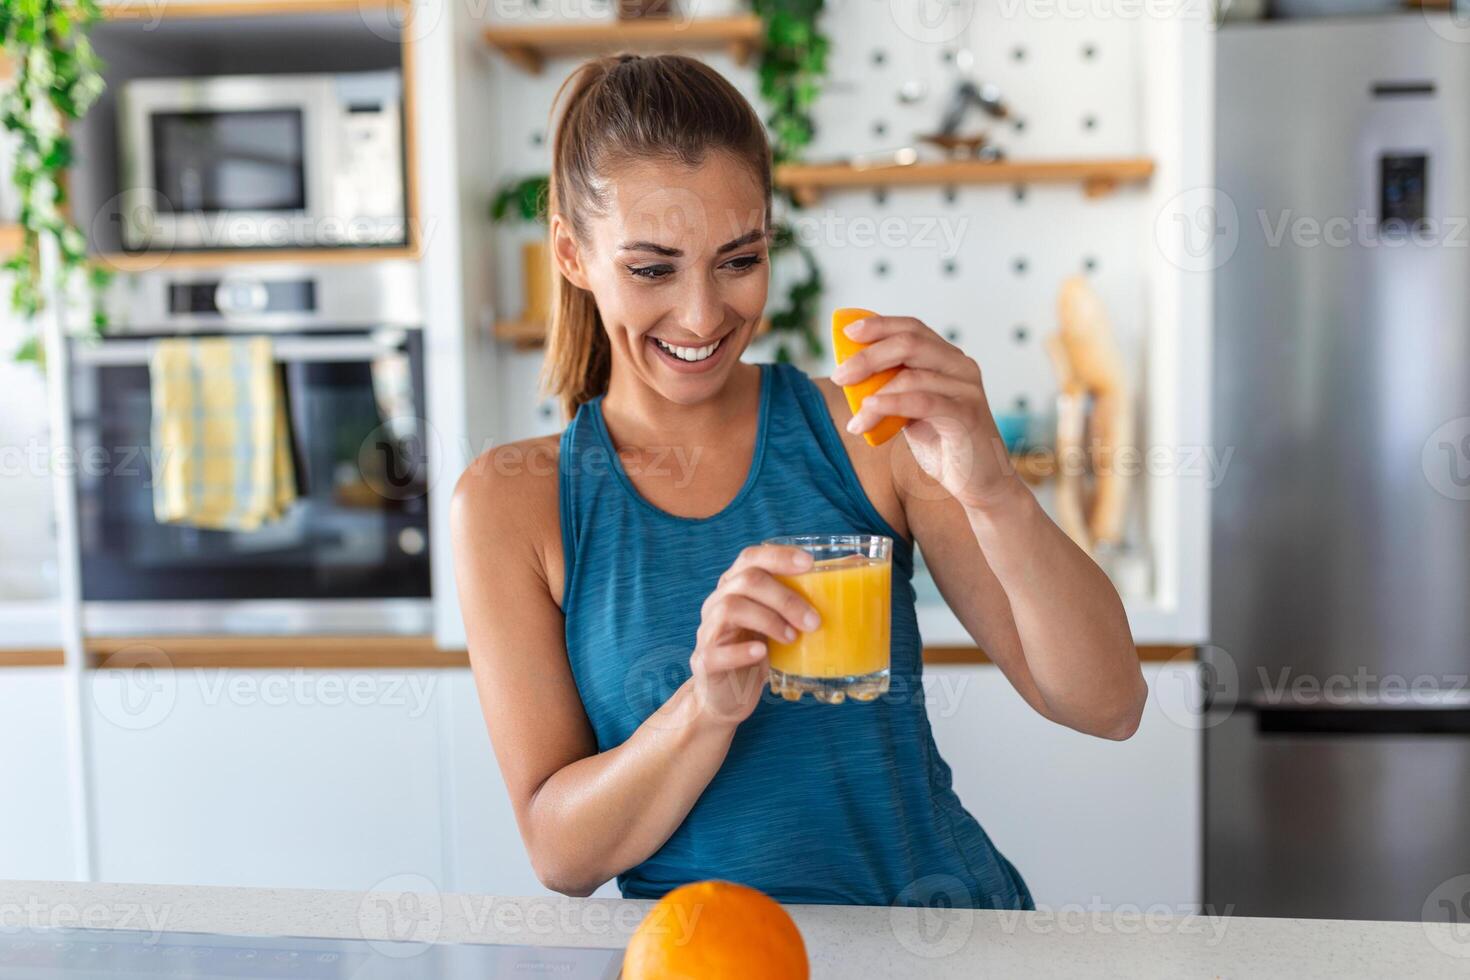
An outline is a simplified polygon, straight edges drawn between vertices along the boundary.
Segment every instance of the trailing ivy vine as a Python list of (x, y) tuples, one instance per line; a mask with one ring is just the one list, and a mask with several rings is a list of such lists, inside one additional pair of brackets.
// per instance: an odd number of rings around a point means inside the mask
[[(41, 360), (43, 347), (35, 332), (35, 319), (53, 290), (61, 293), (83, 269), (94, 290), (105, 284), (108, 273), (87, 263), (85, 238), (64, 213), (65, 188), (62, 176), (72, 160), (72, 142), (66, 126), (83, 117), (102, 91), (101, 65), (86, 36), (86, 29), (100, 15), (95, 0), (0, 0), (0, 49), (15, 68), (11, 85), (0, 98), (0, 120), (16, 141), (12, 180), (18, 197), (22, 241), (18, 252), (2, 264), (14, 277), (10, 303), (32, 331), (14, 355), (17, 360)], [(42, 261), (42, 242), (47, 235), (56, 240), (59, 263), (56, 282), (46, 282)], [(100, 306), (93, 316), (93, 329), (99, 332), (103, 324)]]
[(815, 133), (812, 111), (821, 90), (821, 83), (826, 74), (829, 40), (820, 30), (818, 20), (824, 6), (824, 0), (753, 0), (752, 9), (762, 19), (765, 32), (758, 68), (760, 93), (768, 108), (767, 123), (771, 138), (775, 163), (798, 161)]
[(819, 304), (824, 287), (821, 271), (811, 250), (797, 238), (794, 229), (786, 222), (777, 222), (774, 229), (770, 250), (773, 255), (788, 250), (794, 250), (803, 262), (804, 275), (789, 288), (785, 307), (770, 314), (772, 332), (783, 339), (778, 340), (776, 355), (778, 361), (792, 361), (792, 352), (783, 335), (793, 335), (801, 341), (806, 356), (815, 358), (823, 355), (825, 346), (815, 326), (819, 319)]
[(490, 207), (490, 219), (496, 223), (518, 220), (525, 223), (546, 222), (546, 208), (549, 197), (549, 175), (541, 174), (510, 181), (502, 185), (495, 194)]
[[(753, 11), (762, 18), (765, 34), (758, 69), (760, 94), (767, 107), (766, 121), (775, 164), (799, 162), (816, 132), (812, 113), (827, 71), (828, 39), (822, 32), (818, 21), (824, 6), (823, 0), (752, 0)], [(776, 222), (771, 247), (772, 256), (794, 249), (801, 260), (805, 274), (789, 287), (784, 307), (771, 313), (772, 330), (779, 338), (776, 352), (777, 360), (791, 360), (793, 352), (784, 337), (794, 336), (808, 357), (821, 357), (825, 347), (817, 328), (823, 281), (812, 251), (800, 242), (789, 222)], [(798, 205), (788, 193), (785, 202), (794, 209)]]

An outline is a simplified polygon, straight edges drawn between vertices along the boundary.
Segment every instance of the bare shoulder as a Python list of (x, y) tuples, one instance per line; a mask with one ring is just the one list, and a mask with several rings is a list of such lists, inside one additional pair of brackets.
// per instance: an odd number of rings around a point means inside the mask
[(846, 426), (852, 415), (842, 388), (825, 377), (811, 379), (822, 394), (837, 431), (862, 486), (870, 501), (889, 524), (902, 533), (909, 534), (902, 504), (897, 493), (894, 479), (895, 453), (900, 441), (897, 437), (878, 447), (870, 446), (862, 436), (848, 432)]
[(517, 441), (485, 450), (468, 465), (456, 483), (450, 510), (455, 548), (472, 547), (494, 554), (500, 561), (531, 561), (559, 602), (561, 579), (558, 473), (560, 437), (559, 433)]

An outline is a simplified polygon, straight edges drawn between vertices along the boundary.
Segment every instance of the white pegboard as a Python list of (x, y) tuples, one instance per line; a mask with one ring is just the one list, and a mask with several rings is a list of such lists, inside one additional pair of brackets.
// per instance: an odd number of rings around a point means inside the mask
[[(1045, 4), (1003, 0), (952, 3), (943, 27), (927, 30), (916, 28), (915, 20), (928, 20), (937, 3), (894, 0), (831, 0), (823, 25), (832, 42), (828, 87), (819, 108), (820, 130), (810, 150), (813, 157), (840, 156), (866, 148), (900, 145), (933, 128), (945, 104), (956, 73), (955, 54), (966, 49), (973, 54), (975, 76), (998, 85), (1021, 125), (1000, 123), (994, 133), (1014, 156), (1104, 156), (1136, 152), (1140, 141), (1138, 85), (1138, 22), (1113, 18), (1064, 19)], [(902, 105), (897, 97), (904, 82), (917, 82), (924, 94), (917, 102)]]

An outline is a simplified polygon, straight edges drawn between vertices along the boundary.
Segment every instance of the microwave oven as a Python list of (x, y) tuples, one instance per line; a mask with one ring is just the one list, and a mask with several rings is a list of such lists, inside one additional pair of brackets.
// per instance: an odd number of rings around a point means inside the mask
[(331, 74), (232, 76), (137, 79), (124, 83), (119, 93), (120, 231), (124, 250), (315, 248), (406, 245), (405, 195), (401, 76), (396, 70)]

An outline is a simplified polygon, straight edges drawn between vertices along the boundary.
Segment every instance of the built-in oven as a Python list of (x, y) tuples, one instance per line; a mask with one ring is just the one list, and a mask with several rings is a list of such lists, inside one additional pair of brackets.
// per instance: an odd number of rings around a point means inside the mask
[(122, 193), (121, 232), (125, 249), (289, 248), (404, 244), (406, 239), (401, 77), (396, 70), (334, 74), (238, 76), (133, 79), (122, 84), (119, 96), (119, 131)]
[[(431, 630), (427, 479), (429, 471), (422, 331), (415, 266), (398, 262), (364, 265), (262, 267), (246, 274), (214, 270), (162, 271), (124, 278), (113, 286), (114, 325), (102, 341), (73, 341), (71, 355), (84, 629), (93, 634), (228, 632), (328, 632), (423, 633)], [(268, 333), (284, 397), (297, 498), (279, 516), (250, 531), (218, 530), (155, 519), (152, 472), (165, 447), (151, 445), (150, 355), (155, 338), (232, 333)]]

